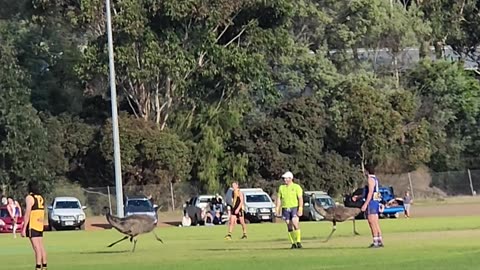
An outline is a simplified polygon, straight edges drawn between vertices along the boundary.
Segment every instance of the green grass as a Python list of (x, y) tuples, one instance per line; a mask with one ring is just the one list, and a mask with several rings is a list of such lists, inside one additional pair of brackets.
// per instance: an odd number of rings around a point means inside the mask
[[(177, 228), (159, 228), (155, 231), (164, 240), (165, 244), (157, 243), (152, 234), (140, 235), (135, 253), (129, 252), (132, 246), (127, 240), (111, 248), (105, 246), (122, 237), (116, 230), (95, 231), (46, 232), (45, 241), (49, 256), (49, 270), (122, 269), (206, 269), (210, 270), (221, 269), (273, 269), (277, 270), (286, 269), (403, 269), (477, 269), (476, 262), (480, 252), (480, 217), (462, 217), (460, 218), (430, 218), (387, 220), (381, 220), (386, 247), (382, 249), (370, 249), (366, 248), (371, 241), (366, 221), (357, 221), (357, 227), (362, 236), (352, 237), (351, 232), (351, 222), (337, 224), (338, 230), (328, 244), (321, 242), (329, 232), (332, 224), (325, 222), (302, 222), (303, 250), (290, 250), (284, 224), (252, 224), (248, 227), (250, 239), (240, 240), (240, 226), (235, 227), (234, 240), (230, 241), (223, 240), (226, 230), (225, 226)], [(33, 254), (27, 239), (12, 239), (10, 235), (0, 235), (0, 268), (12, 270), (33, 269)]]

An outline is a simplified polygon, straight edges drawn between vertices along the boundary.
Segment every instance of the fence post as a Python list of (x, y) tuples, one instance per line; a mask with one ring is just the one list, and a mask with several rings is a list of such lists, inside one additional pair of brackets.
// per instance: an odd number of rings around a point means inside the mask
[(171, 180), (170, 183), (170, 187), (171, 195), (172, 207), (172, 211), (176, 210), (175, 209), (175, 202), (174, 197), (173, 184)]
[(109, 213), (112, 214), (112, 206), (111, 201), (110, 188), (111, 187), (107, 186), (108, 199), (109, 203)]
[(473, 188), (472, 177), (471, 178), (471, 173), (470, 169), (467, 169), (469, 178), (470, 187), (472, 195), (473, 196), (475, 196), (475, 192)]
[(412, 198), (414, 199), (415, 198), (414, 193), (413, 187), (412, 183), (411, 176), (410, 172), (408, 172), (408, 176), (410, 188)]

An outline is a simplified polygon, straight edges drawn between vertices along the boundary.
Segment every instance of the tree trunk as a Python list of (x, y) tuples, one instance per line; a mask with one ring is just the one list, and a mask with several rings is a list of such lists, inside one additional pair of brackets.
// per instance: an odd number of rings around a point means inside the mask
[(172, 208), (172, 212), (175, 211), (175, 200), (174, 195), (173, 182), (174, 181), (170, 180), (170, 188)]
[(393, 61), (394, 71), (395, 85), (397, 89), (399, 88), (400, 80), (399, 76), (398, 61), (397, 53), (395, 51), (393, 54)]
[(162, 122), (161, 125), (160, 130), (163, 130), (166, 126), (167, 121), (169, 117), (169, 111), (172, 104), (173, 100), (172, 96), (176, 86), (175, 85), (172, 81), (170, 77), (168, 76), (166, 80), (166, 91), (165, 96), (167, 100), (167, 103), (164, 116), (161, 122)]
[(443, 46), (441, 42), (435, 42), (434, 44), (436, 60), (441, 60), (443, 57)]
[(425, 59), (425, 58), (429, 57), (430, 53), (430, 42), (428, 41), (423, 41), (422, 43), (421, 41), (419, 52), (419, 58), (421, 59)]
[(354, 46), (351, 47), (352, 52), (355, 62), (357, 62), (358, 64), (359, 60), (359, 56), (357, 48)]
[(160, 124), (161, 116), (160, 98), (159, 97), (159, 88), (157, 83), (155, 94), (155, 108), (156, 114), (155, 118), (155, 122), (158, 126)]

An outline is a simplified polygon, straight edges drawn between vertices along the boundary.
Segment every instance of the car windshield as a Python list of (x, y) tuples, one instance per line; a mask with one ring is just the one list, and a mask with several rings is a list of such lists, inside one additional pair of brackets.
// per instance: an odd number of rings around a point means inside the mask
[(57, 201), (55, 205), (55, 208), (58, 209), (79, 209), (80, 207), (80, 206), (79, 202), (75, 201)]
[(323, 208), (328, 208), (334, 206), (333, 200), (329, 198), (316, 198), (316, 202), (320, 204)]
[(151, 211), (153, 207), (150, 201), (148, 200), (128, 200), (126, 206), (128, 208), (127, 211), (132, 212), (138, 212), (147, 211)]
[(7, 209), (0, 209), (0, 218), (4, 218), (9, 217), (9, 214)]
[(256, 194), (252, 195), (246, 195), (246, 202), (257, 203), (270, 202), (269, 197), (267, 195), (263, 194)]

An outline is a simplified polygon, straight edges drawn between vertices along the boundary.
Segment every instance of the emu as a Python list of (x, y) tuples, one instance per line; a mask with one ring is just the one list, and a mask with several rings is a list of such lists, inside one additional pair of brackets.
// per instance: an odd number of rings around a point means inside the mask
[(110, 225), (111, 225), (117, 230), (121, 233), (126, 235), (125, 237), (109, 245), (108, 247), (111, 247), (116, 244), (129, 238), (130, 236), (130, 241), (134, 243), (132, 251), (134, 253), (137, 241), (136, 237), (141, 234), (152, 232), (155, 236), (156, 240), (163, 242), (155, 233), (154, 230), (156, 227), (155, 219), (153, 217), (146, 215), (134, 215), (123, 218), (113, 216), (109, 213), (107, 213), (106, 218)]
[(324, 242), (328, 241), (336, 230), (336, 223), (345, 221), (351, 219), (353, 220), (353, 232), (355, 236), (360, 234), (356, 231), (355, 222), (355, 217), (361, 212), (361, 208), (355, 208), (347, 207), (339, 205), (336, 205), (330, 208), (326, 209), (316, 203), (315, 196), (316, 195), (312, 194), (314, 205), (315, 210), (323, 216), (325, 220), (330, 221), (333, 223), (332, 231), (331, 232)]

